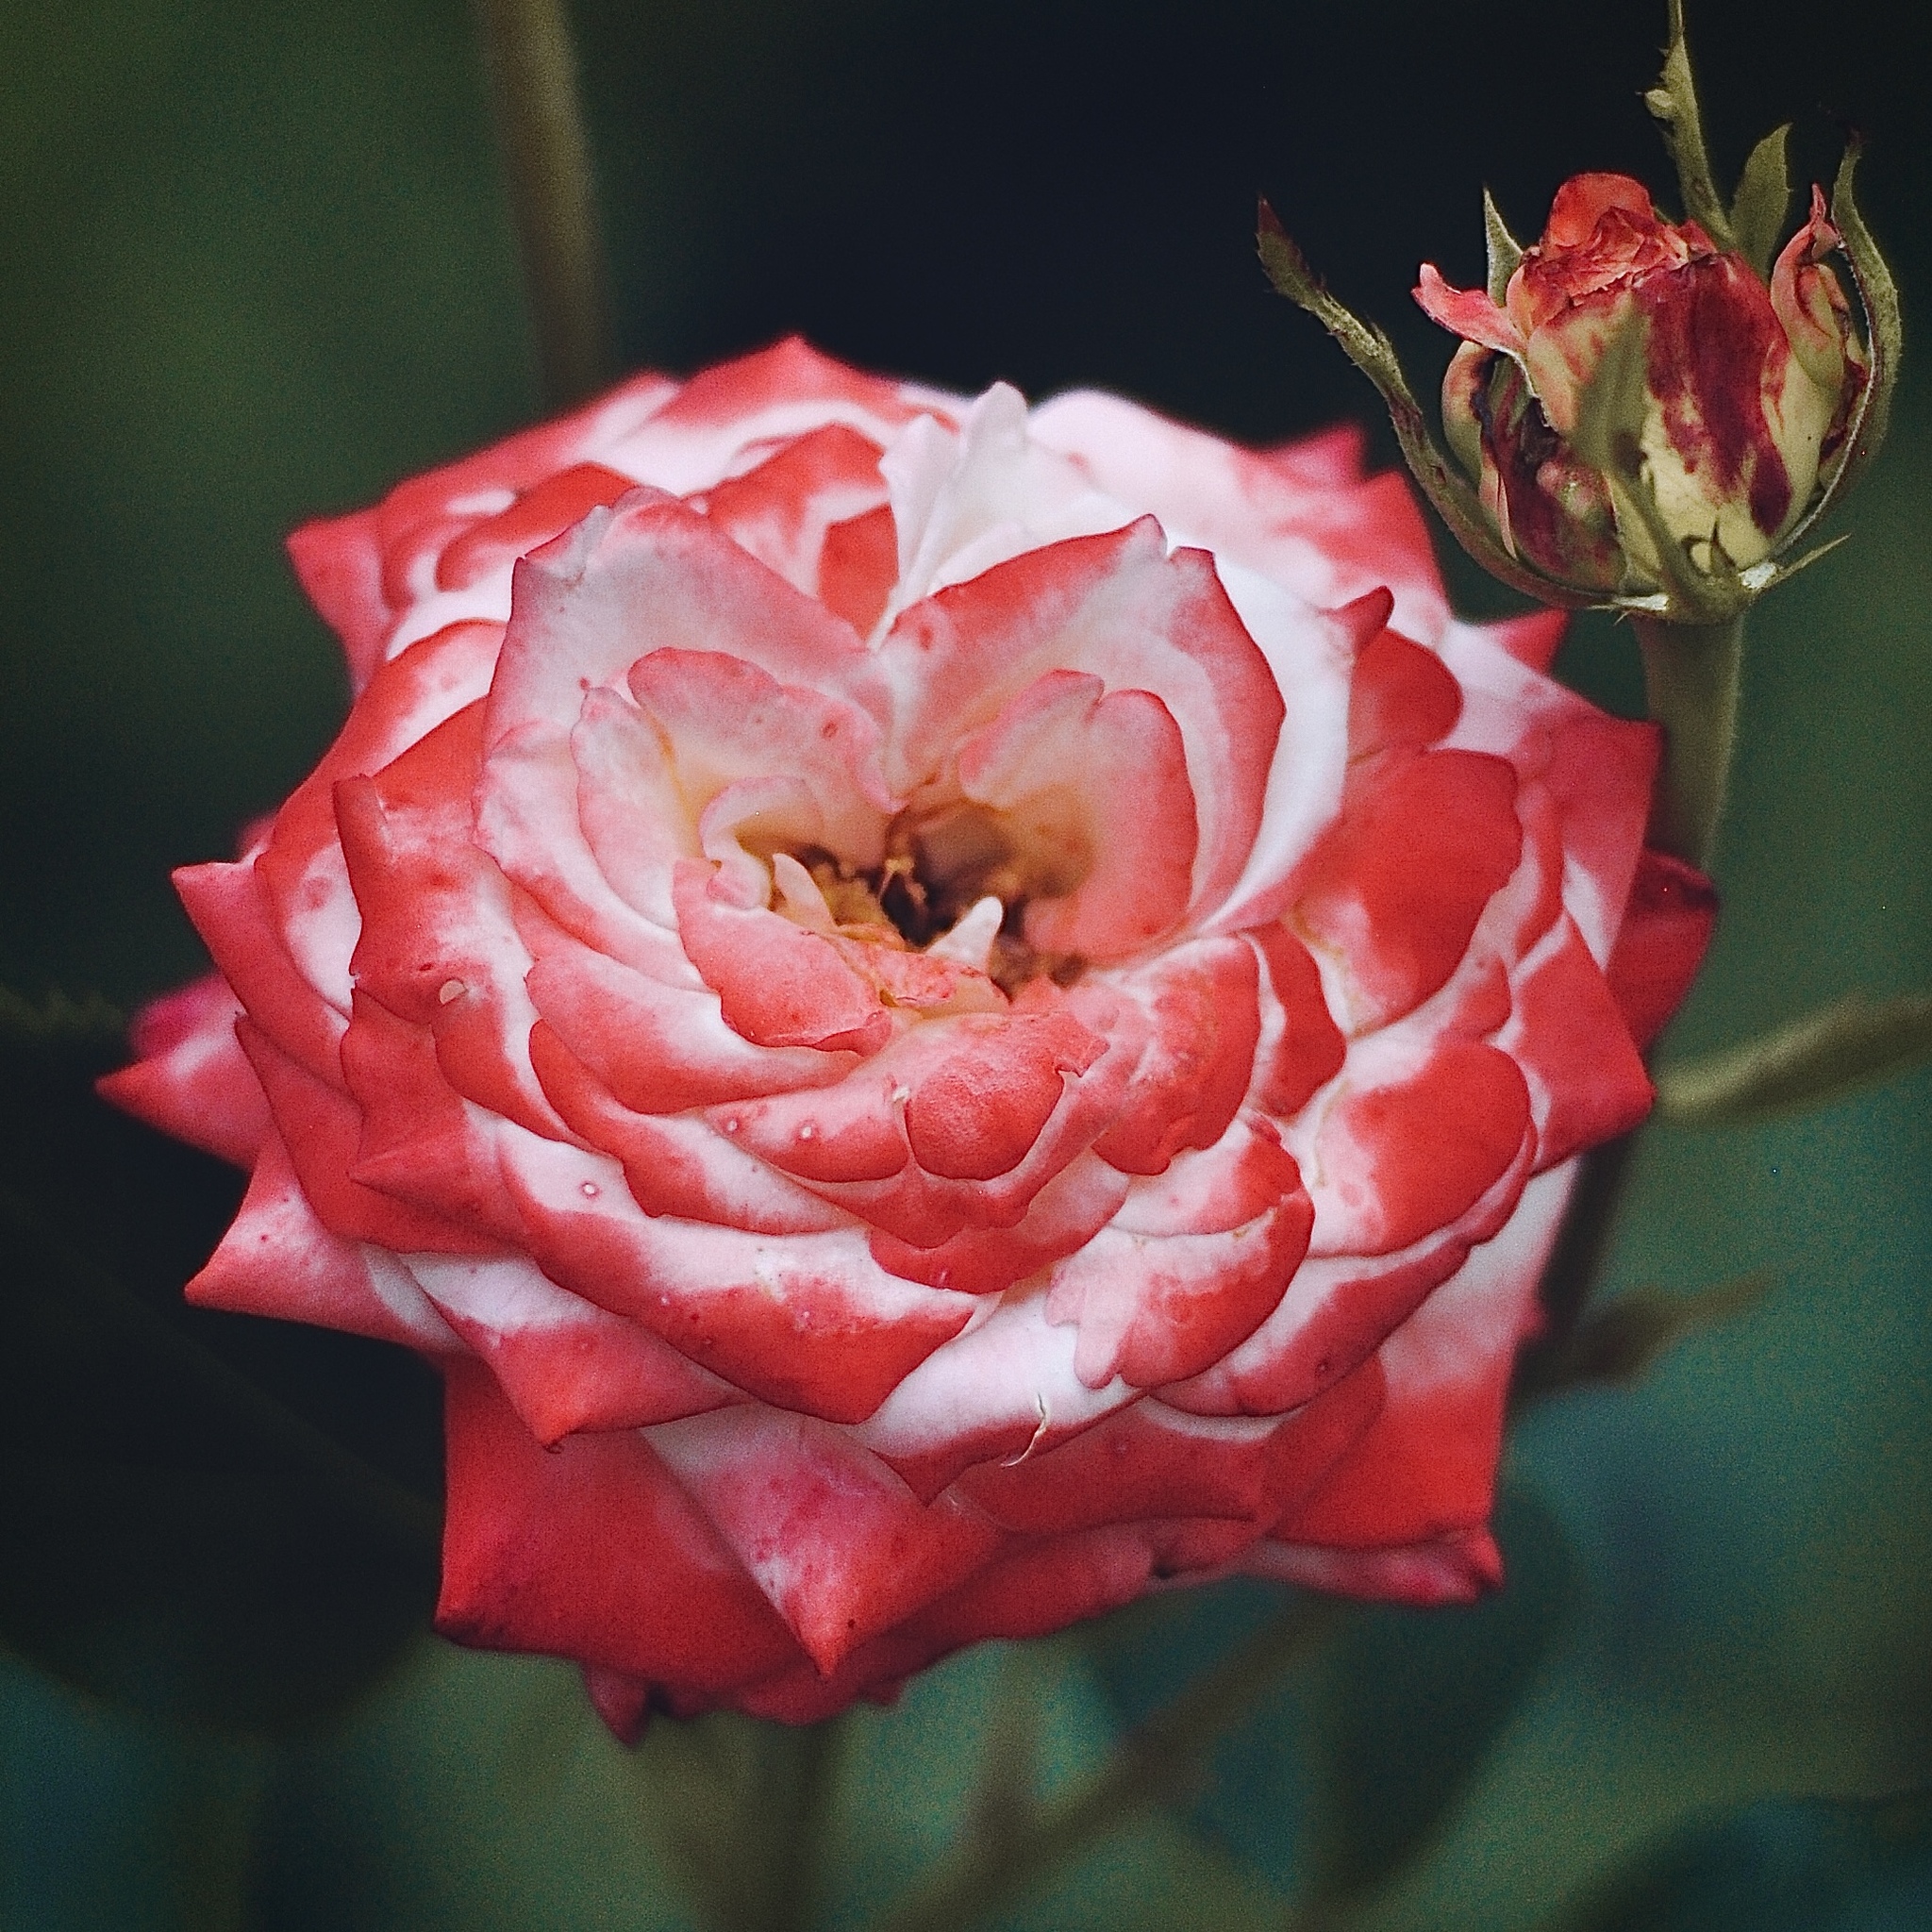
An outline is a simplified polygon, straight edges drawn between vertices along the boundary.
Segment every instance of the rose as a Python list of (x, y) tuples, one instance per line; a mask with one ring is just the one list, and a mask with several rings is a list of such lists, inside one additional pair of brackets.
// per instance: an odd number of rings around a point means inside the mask
[[(1585, 174), (1559, 188), (1541, 243), (1523, 252), (1500, 305), (1482, 291), (1453, 290), (1425, 263), (1415, 297), (1431, 318), (1464, 338), (1443, 385), (1444, 427), (1451, 444), (1480, 488), (1483, 506), (1509, 550), (1570, 589), (1641, 595), (1671, 579), (1659, 544), (1680, 545), (1702, 575), (1742, 571), (1770, 558), (1790, 536), (1848, 450), (1847, 433), (1868, 373), (1840, 283), (1822, 258), (1840, 244), (1816, 188), (1809, 218), (1777, 258), (1768, 286), (1740, 255), (1721, 251), (1694, 221), (1676, 225), (1659, 220), (1642, 185), (1616, 174)], [(1624, 330), (1642, 328), (1641, 394), (1624, 425), (1639, 475), (1624, 477), (1575, 448), (1586, 398)]]
[(1253, 455), (1103, 395), (1068, 395), (1032, 414), (1008, 388), (970, 402), (855, 374), (792, 342), (677, 384), (656, 377), (292, 539), (298, 572), (346, 643), (357, 696), (339, 741), (235, 864), (190, 867), (178, 884), (221, 973), (144, 1015), (116, 1100), (254, 1171), (238, 1222), (189, 1292), (200, 1304), (320, 1322), (415, 1345), (447, 1376), (450, 1487), (440, 1626), (461, 1641), (575, 1657), (612, 1726), (632, 1733), (650, 1701), (814, 1718), (977, 1638), (1050, 1630), (1170, 1579), (1243, 1570), (1375, 1597), (1460, 1599), (1498, 1574), (1487, 1525), (1507, 1380), (1579, 1150), (1635, 1123), (1651, 1096), (1636, 1047), (1676, 1005), (1709, 923), (1703, 882), (1641, 849), (1655, 735), (1605, 717), (1542, 675), (1560, 619), (1471, 628), (1449, 620), (1417, 512), (1394, 478), (1362, 481), (1352, 433)]

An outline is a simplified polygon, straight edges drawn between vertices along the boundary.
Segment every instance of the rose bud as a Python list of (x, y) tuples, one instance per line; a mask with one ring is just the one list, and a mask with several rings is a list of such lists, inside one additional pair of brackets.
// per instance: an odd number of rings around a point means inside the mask
[(238, 860), (177, 875), (219, 974), (153, 1008), (109, 1093), (135, 1113), (251, 1168), (240, 1219), (188, 1292), (198, 1305), (322, 1323), (414, 1346), (446, 1377), (449, 1492), (439, 1626), (460, 1641), (573, 1657), (620, 1735), (656, 1707), (816, 1719), (974, 1640), (1045, 1632), (1172, 1581), (1240, 1572), (1419, 1604), (1470, 1597), (1500, 1574), (1489, 1524), (1507, 1381), (1581, 1149), (1631, 1127), (1651, 1103), (1639, 1048), (1681, 998), (1710, 921), (1703, 881), (1643, 849), (1657, 735), (1605, 716), (1543, 675), (1560, 618), (1472, 627), (1450, 617), (1419, 512), (1397, 478), (1364, 479), (1352, 431), (1256, 454), (1102, 395), (957, 397), (865, 375), (791, 342), (676, 383), (655, 376), (292, 539), (297, 572), (345, 643), (356, 698), (339, 740)]
[[(1694, 221), (1674, 225), (1659, 219), (1643, 186), (1621, 175), (1575, 175), (1557, 192), (1541, 242), (1522, 253), (1499, 304), (1483, 291), (1452, 290), (1433, 266), (1424, 265), (1415, 297), (1430, 317), (1463, 337), (1443, 387), (1444, 433), (1478, 486), (1483, 505), (1509, 551), (1571, 587), (1628, 596), (1664, 590), (1681, 566), (1660, 550), (1674, 545), (1704, 577), (1743, 572), (1779, 550), (1840, 460), (1868, 368), (1841, 285), (1824, 258), (1840, 244), (1817, 189), (1808, 219), (1779, 254), (1767, 285), (1738, 252), (1721, 250)], [(1607, 397), (1636, 468), (1585, 459), (1577, 448), (1593, 385), (1604, 383), (1610, 350), (1629, 331), (1641, 345), (1630, 395)]]

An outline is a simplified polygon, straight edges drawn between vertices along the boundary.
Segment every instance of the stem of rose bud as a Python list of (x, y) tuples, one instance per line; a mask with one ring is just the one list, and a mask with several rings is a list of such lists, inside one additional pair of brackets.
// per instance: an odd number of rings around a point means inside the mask
[(1641, 656), (1649, 717), (1664, 728), (1664, 750), (1649, 836), (1653, 845), (1707, 871), (1729, 784), (1740, 687), (1743, 624), (1742, 615), (1710, 625), (1674, 623), (1641, 615), (1631, 618)]
[(755, 1922), (759, 1932), (804, 1932), (814, 1921), (820, 1876), (817, 1861), (823, 1851), (824, 1815), (834, 1781), (841, 1726), (835, 1718), (800, 1729), (768, 1724), (763, 1741), (763, 1762), (753, 1803), (757, 1832), (770, 1849), (763, 1908)]
[(1345, 1615), (1349, 1606), (1336, 1599), (1308, 1594), (1296, 1597), (1280, 1613), (1118, 1744), (1106, 1765), (1084, 1785), (1059, 1799), (1031, 1808), (996, 1834), (969, 1835), (934, 1875), (883, 1921), (882, 1932), (962, 1932), (1040, 1877), (1145, 1807), (1171, 1796), (1188, 1781), (1213, 1742), (1275, 1675), (1309, 1652)]
[(475, 13), (491, 82), (493, 112), (524, 273), (545, 407), (554, 408), (580, 402), (611, 381), (616, 366), (608, 278), (565, 0), (475, 0)]

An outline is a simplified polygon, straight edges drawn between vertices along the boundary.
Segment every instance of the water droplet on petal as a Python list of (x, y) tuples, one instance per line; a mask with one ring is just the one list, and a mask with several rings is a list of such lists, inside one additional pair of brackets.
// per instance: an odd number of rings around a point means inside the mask
[(453, 977), (444, 981), (440, 988), (438, 996), (441, 1004), (446, 1006), (462, 997), (468, 991), (465, 981)]
[(586, 1180), (581, 1184), (580, 1191), (586, 1199), (596, 1199), (600, 1194), (601, 1191), (598, 1185), (594, 1181)]

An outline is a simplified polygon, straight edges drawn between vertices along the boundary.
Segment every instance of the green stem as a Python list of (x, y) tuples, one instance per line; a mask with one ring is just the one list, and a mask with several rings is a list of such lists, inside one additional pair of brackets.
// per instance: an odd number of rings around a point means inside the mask
[(475, 0), (476, 16), (491, 81), (494, 116), (523, 266), (545, 405), (555, 408), (580, 402), (608, 384), (615, 373), (614, 334), (589, 150), (576, 84), (576, 64), (563, 0)]
[(1221, 1732), (1250, 1707), (1258, 1690), (1333, 1627), (1346, 1607), (1331, 1598), (1301, 1596), (1119, 1744), (1105, 1766), (1087, 1783), (1061, 1798), (1028, 1811), (1008, 1830), (969, 1837), (928, 1881), (885, 1921), (885, 1932), (961, 1932), (1140, 1810), (1163, 1799), (1184, 1784)]
[(1650, 840), (1656, 846), (1704, 870), (1708, 870), (1727, 791), (1734, 749), (1740, 684), (1744, 620), (1740, 616), (1710, 625), (1677, 624), (1641, 615), (1632, 619), (1641, 656), (1649, 717), (1664, 728), (1664, 758), (1653, 808)]
[(825, 1817), (834, 1784), (840, 1730), (835, 1719), (799, 1729), (770, 1725), (755, 1800), (759, 1830), (772, 1851), (763, 1908), (756, 1922), (765, 1932), (803, 1932), (814, 1923)]

